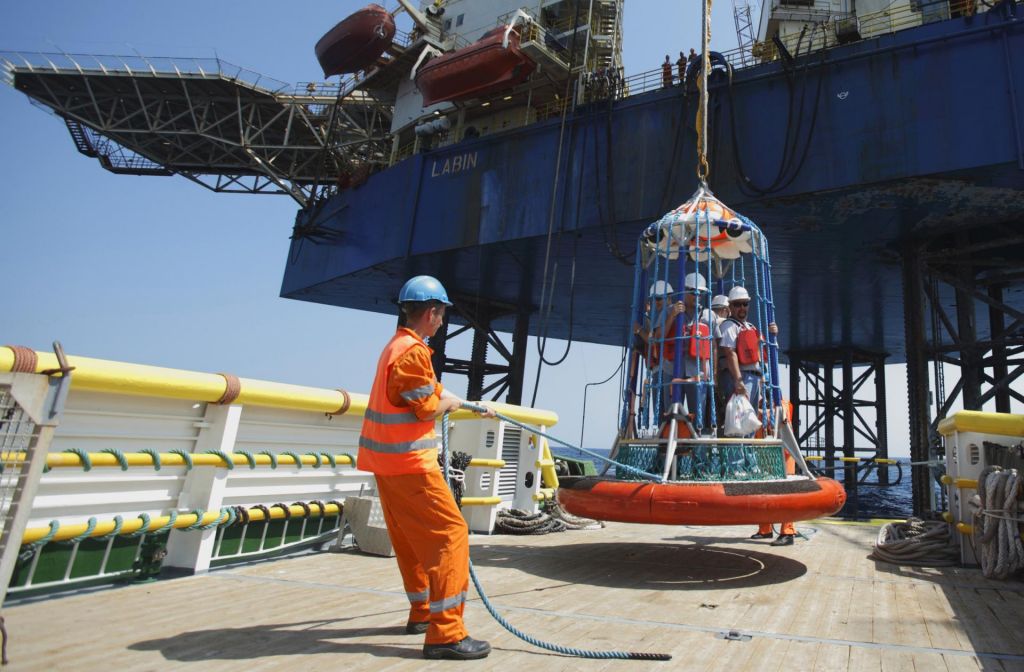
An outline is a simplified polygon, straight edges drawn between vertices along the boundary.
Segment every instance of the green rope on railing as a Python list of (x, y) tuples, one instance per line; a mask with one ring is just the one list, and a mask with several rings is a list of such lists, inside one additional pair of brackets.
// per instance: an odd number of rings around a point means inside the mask
[(113, 455), (118, 461), (122, 471), (127, 471), (129, 468), (128, 460), (124, 453), (120, 449), (114, 448), (107, 448), (100, 451), (100, 453)]
[[(225, 521), (226, 521), (230, 514), (227, 513), (223, 507), (222, 507), (216, 519), (206, 524), (193, 526), (185, 529), (190, 529), (207, 530), (219, 526)], [(200, 522), (202, 518), (202, 513), (197, 521), (197, 523)]]
[(115, 515), (114, 520), (114, 529), (110, 532), (106, 534), (100, 536), (95, 539), (99, 540), (105, 540), (118, 535), (123, 527), (123, 518), (119, 515)]
[(87, 527), (84, 532), (74, 537), (62, 541), (61, 543), (75, 544), (91, 536), (97, 525), (97, 519), (94, 517), (90, 517), (87, 522)]
[(273, 453), (269, 451), (260, 451), (257, 455), (265, 455), (269, 457), (271, 462), (271, 468), (276, 470), (277, 466), (277, 456)]
[(169, 521), (164, 525), (151, 533), (155, 535), (162, 533), (169, 530), (173, 528), (179, 514), (176, 510), (171, 510), (169, 513)]
[(191, 454), (182, 449), (174, 449), (168, 452), (181, 456), (185, 462), (186, 467), (186, 471), (192, 470), (193, 466), (193, 460)]
[(337, 463), (336, 459), (334, 455), (328, 452), (322, 452), (321, 455), (327, 459), (332, 469), (337, 467)]
[(152, 449), (144, 449), (139, 452), (146, 454), (150, 456), (153, 462), (153, 466), (156, 471), (159, 471), (162, 467), (160, 455), (156, 450)]
[(351, 466), (355, 469), (357, 468), (357, 463), (356, 458), (352, 454), (346, 453), (342, 453), (341, 455), (349, 458)]
[(49, 530), (46, 535), (34, 542), (24, 545), (27, 547), (33, 549), (39, 548), (41, 547), (53, 539), (56, 535), (60, 527), (60, 521), (54, 519), (49, 522)]
[(202, 519), (205, 514), (205, 511), (197, 508), (190, 511), (191, 514), (196, 516), (196, 521), (190, 525), (189, 525), (181, 529), (188, 531), (187, 530), (199, 529), (202, 524)]
[(231, 457), (224, 451), (219, 450), (215, 449), (205, 450), (205, 454), (210, 454), (214, 455), (218, 457), (223, 461), (225, 466), (228, 471), (234, 469), (234, 463)]
[(303, 466), (301, 459), (297, 453), (290, 451), (280, 451), (279, 455), (289, 456), (295, 461), (295, 465), (297, 469), (301, 469)]
[(135, 538), (143, 535), (148, 532), (148, 528), (151, 523), (151, 517), (146, 513), (140, 513), (137, 517), (142, 519), (142, 523), (138, 530), (124, 535), (127, 538)]
[(222, 507), (222, 512), (227, 512), (227, 520), (223, 522), (223, 526), (226, 527), (233, 525), (236, 521), (238, 516), (237, 511), (234, 507)]
[(91, 460), (87, 452), (79, 448), (69, 448), (61, 452), (77, 455), (81, 461), (83, 469), (86, 473), (92, 469)]
[(250, 469), (255, 469), (257, 465), (256, 464), (256, 458), (251, 452), (239, 449), (235, 449), (234, 452), (236, 454), (240, 454), (245, 457), (248, 463)]
[(305, 456), (310, 456), (314, 458), (313, 468), (317, 469), (321, 468), (321, 455), (315, 452), (305, 453)]

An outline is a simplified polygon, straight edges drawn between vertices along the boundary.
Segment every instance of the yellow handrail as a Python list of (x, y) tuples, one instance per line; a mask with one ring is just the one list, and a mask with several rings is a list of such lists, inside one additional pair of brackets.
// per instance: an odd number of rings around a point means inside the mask
[[(72, 389), (129, 395), (216, 402), (224, 396), (229, 384), (223, 375), (73, 356), (68, 356), (68, 363), (75, 368), (72, 380)], [(326, 413), (337, 413), (345, 407), (346, 393), (349, 400), (346, 415), (361, 415), (366, 411), (368, 395), (244, 378), (239, 378), (240, 391), (233, 403), (237, 404)], [(551, 426), (557, 423), (559, 417), (554, 412), (497, 403), (488, 403), (497, 411), (524, 423)], [(37, 352), (36, 373), (59, 368), (55, 355), (49, 352)], [(0, 345), (0, 372), (10, 372), (14, 364), (14, 350)], [(479, 418), (474, 412), (460, 410), (452, 414), (453, 419)]]

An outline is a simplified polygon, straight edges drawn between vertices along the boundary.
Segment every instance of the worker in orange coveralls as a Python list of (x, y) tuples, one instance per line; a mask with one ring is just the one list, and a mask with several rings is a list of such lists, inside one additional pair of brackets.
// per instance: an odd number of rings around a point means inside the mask
[[(426, 633), (423, 657), (430, 659), (474, 659), (487, 657), (491, 645), (469, 637), (462, 621), (469, 581), (469, 554), (468, 529), (438, 464), (439, 439), (435, 431), (435, 419), (462, 406), (463, 401), (443, 388), (436, 380), (426, 339), (434, 335), (443, 322), (446, 308), (451, 305), (442, 284), (431, 276), (416, 276), (404, 284), (398, 299), (404, 320), (380, 355), (359, 441), (358, 468), (374, 473), (388, 531), (410, 603), (406, 634)], [(494, 417), (494, 410), (488, 410), (483, 416)]]
[[(782, 522), (778, 536), (770, 545), (775, 546), (784, 546), (793, 545), (796, 533), (795, 525), (791, 522)], [(773, 527), (771, 523), (761, 523), (757, 533), (751, 535), (750, 539), (771, 539), (773, 535)], [(788, 451), (784, 449), (784, 474), (789, 475), (795, 474), (795, 460)], [(785, 413), (784, 421), (789, 423), (793, 422), (793, 405), (790, 401), (783, 399), (783, 406)]]

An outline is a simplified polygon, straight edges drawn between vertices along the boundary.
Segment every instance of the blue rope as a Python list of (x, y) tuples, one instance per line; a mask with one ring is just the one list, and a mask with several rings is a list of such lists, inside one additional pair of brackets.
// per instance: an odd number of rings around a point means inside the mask
[(107, 448), (100, 451), (100, 453), (113, 455), (118, 461), (122, 471), (127, 471), (129, 467), (128, 461), (124, 453), (120, 449), (114, 448)]
[(142, 523), (138, 530), (124, 535), (128, 538), (135, 538), (143, 535), (147, 533), (152, 518), (146, 513), (140, 513), (138, 517), (142, 519)]
[(65, 453), (71, 453), (77, 455), (80, 459), (83, 470), (87, 472), (92, 469), (92, 463), (87, 452), (78, 448), (71, 448), (63, 451)]
[(81, 534), (63, 541), (64, 543), (73, 544), (80, 542), (90, 536), (94, 531), (97, 524), (97, 519), (94, 517), (89, 517), (86, 530)]
[[(492, 617), (508, 631), (519, 638), (536, 647), (562, 654), (580, 658), (666, 661), (671, 659), (671, 655), (666, 654), (614, 651), (599, 651), (571, 648), (545, 642), (522, 632), (510, 624), (505, 618), (500, 615), (490, 601), (477, 576), (471, 559), (469, 565), (470, 574), (475, 588), (483, 604)], [(448, 447), (449, 431), (449, 413), (446, 412), (442, 419), (442, 452), (445, 480), (448, 476), (450, 460)], [(525, 427), (525, 426), (498, 413), (500, 419)], [(463, 407), (474, 409), (482, 407), (464, 403)], [(536, 432), (539, 436), (545, 436), (539, 432)], [(534, 430), (526, 427), (530, 432)]]
[(305, 453), (306, 456), (310, 456), (314, 458), (313, 468), (317, 469), (321, 468), (321, 454), (315, 452)]
[(146, 454), (150, 456), (152, 460), (154, 469), (158, 472), (162, 467), (160, 455), (156, 450), (152, 449), (144, 449), (140, 451), (142, 454)]
[(34, 542), (24, 545), (31, 549), (35, 549), (41, 547), (53, 539), (53, 538), (57, 533), (60, 527), (59, 520), (54, 519), (49, 522), (49, 530), (45, 536)]
[(271, 462), (271, 468), (276, 470), (277, 466), (277, 456), (273, 453), (269, 451), (262, 451), (257, 455), (265, 455), (269, 457)]
[(123, 527), (123, 517), (119, 515), (115, 515), (114, 520), (114, 529), (110, 532), (101, 536), (97, 537), (97, 540), (105, 540), (118, 535)]
[(178, 512), (172, 509), (169, 513), (169, 521), (164, 525), (158, 529), (152, 532), (154, 534), (159, 534), (169, 530), (173, 527), (178, 517)]
[(255, 469), (257, 465), (255, 457), (251, 452), (239, 449), (236, 448), (233, 452), (236, 454), (240, 454), (244, 456), (248, 463), (250, 469)]
[(279, 455), (288, 456), (294, 460), (296, 469), (301, 469), (303, 466), (301, 459), (297, 453), (290, 451), (280, 451)]
[(181, 456), (185, 463), (187, 472), (193, 468), (193, 464), (192, 455), (185, 451), (181, 449), (175, 449), (170, 451), (171, 454), (175, 454)]
[(223, 462), (227, 470), (232, 470), (235, 466), (233, 459), (224, 451), (215, 449), (205, 450), (205, 454), (211, 454), (220, 458)]
[(324, 452), (320, 454), (327, 459), (332, 469), (337, 467), (337, 462), (335, 457), (332, 453)]

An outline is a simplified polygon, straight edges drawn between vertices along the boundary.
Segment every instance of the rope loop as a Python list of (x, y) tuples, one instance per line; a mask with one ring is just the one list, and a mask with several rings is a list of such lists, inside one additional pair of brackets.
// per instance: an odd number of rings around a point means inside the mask
[(123, 526), (123, 517), (119, 515), (115, 515), (114, 520), (114, 529), (110, 532), (106, 534), (97, 537), (97, 540), (106, 540), (116, 536), (119, 534)]
[(264, 515), (264, 521), (268, 523), (271, 521), (271, 515), (268, 507), (262, 504), (258, 504), (251, 507), (253, 509), (261, 511)]
[(284, 514), (285, 521), (292, 517), (292, 513), (289, 506), (281, 502), (272, 504), (269, 508), (280, 508)]
[(355, 469), (357, 469), (357, 462), (356, 457), (349, 453), (341, 453), (341, 456), (349, 458), (351, 466)]
[(338, 514), (339, 518), (342, 515), (344, 508), (343, 504), (337, 500), (332, 499), (327, 502), (328, 505), (333, 504), (338, 508)]
[(190, 471), (193, 467), (193, 459), (191, 454), (182, 449), (174, 449), (168, 452), (172, 454), (179, 455), (184, 460), (185, 464), (186, 471)]
[(69, 448), (61, 452), (73, 454), (79, 457), (84, 471), (87, 472), (92, 469), (92, 464), (88, 453), (80, 448)]
[(319, 516), (324, 518), (326, 509), (324, 502), (320, 500), (310, 500), (309, 504), (317, 506), (319, 510)]
[(120, 449), (114, 448), (106, 448), (100, 451), (101, 454), (112, 454), (118, 461), (122, 471), (127, 471), (129, 468), (128, 460), (124, 453)]
[(249, 524), (250, 518), (248, 508), (241, 506), (235, 506), (238, 524), (245, 526)]
[(314, 458), (313, 468), (317, 469), (321, 468), (321, 453), (311, 452), (304, 455), (306, 456), (310, 456)]
[(257, 465), (255, 457), (251, 452), (239, 449), (235, 449), (234, 452), (236, 454), (241, 454), (247, 461), (250, 469), (255, 469)]
[(328, 452), (322, 452), (321, 455), (327, 459), (332, 469), (337, 467), (337, 463), (336, 459), (334, 455)]
[(235, 507), (222, 507), (221, 510), (226, 516), (226, 520), (222, 522), (223, 526), (226, 527), (233, 525), (237, 519), (237, 513)]
[(28, 547), (34, 549), (40, 548), (52, 540), (57, 533), (60, 527), (60, 522), (56, 519), (54, 519), (49, 522), (49, 531), (38, 540), (25, 545)]
[(291, 457), (294, 460), (296, 469), (301, 469), (303, 466), (301, 459), (297, 453), (290, 451), (280, 451), (279, 455)]
[(257, 455), (265, 455), (269, 457), (271, 464), (271, 469), (276, 469), (278, 464), (277, 457), (273, 452), (269, 451), (260, 451)]
[(220, 458), (223, 462), (227, 470), (232, 470), (235, 466), (233, 459), (224, 451), (215, 449), (206, 450), (204, 454), (211, 454)]
[(139, 452), (150, 456), (152, 460), (152, 465), (156, 471), (160, 471), (162, 466), (160, 454), (156, 450), (152, 449), (144, 449)]
[(297, 501), (292, 504), (292, 506), (298, 506), (302, 508), (304, 512), (304, 518), (311, 518), (311, 510), (309, 505), (305, 502), (301, 501)]
[(177, 511), (172, 509), (169, 513), (169, 521), (161, 527), (151, 533), (156, 534), (160, 534), (164, 532), (168, 531), (173, 528), (176, 522), (179, 515)]
[(196, 516), (196, 521), (189, 525), (181, 529), (185, 530), (185, 531), (197, 529), (201, 529), (202, 525), (202, 520), (206, 512), (199, 508), (190, 510), (190, 514)]
[(142, 519), (142, 523), (136, 531), (124, 535), (128, 538), (134, 538), (139, 537), (147, 533), (152, 518), (146, 513), (140, 513), (138, 517)]
[(95, 529), (97, 524), (97, 520), (96, 517), (90, 517), (87, 522), (87, 526), (84, 532), (76, 536), (63, 541), (63, 543), (74, 544), (78, 543), (91, 536)]

